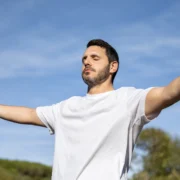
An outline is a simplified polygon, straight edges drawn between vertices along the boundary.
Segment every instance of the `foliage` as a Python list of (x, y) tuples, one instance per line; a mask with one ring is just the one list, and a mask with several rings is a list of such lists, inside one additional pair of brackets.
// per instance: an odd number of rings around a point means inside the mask
[[(137, 159), (141, 156), (141, 163), (143, 167), (141, 171), (133, 175), (132, 180), (180, 180), (180, 137), (173, 138), (164, 131), (159, 129), (150, 128), (142, 131), (137, 143), (137, 150), (133, 157), (134, 157), (134, 162), (138, 163)], [(20, 161), (0, 160), (0, 180), (51, 180), (51, 167), (36, 163), (32, 163), (24, 161)]]
[(50, 180), (51, 178), (51, 167), (46, 166), (41, 164), (28, 162), (24, 161), (18, 161), (2, 160), (1, 158), (0, 163), (0, 179), (3, 180)]
[[(173, 138), (165, 132), (164, 131), (159, 129), (150, 128), (143, 131), (142, 132), (137, 143), (137, 149), (142, 151), (141, 152), (141, 153), (143, 168), (139, 173), (134, 174), (132, 180), (179, 180), (180, 178), (180, 141), (179, 137)], [(138, 156), (136, 153), (136, 157)]]

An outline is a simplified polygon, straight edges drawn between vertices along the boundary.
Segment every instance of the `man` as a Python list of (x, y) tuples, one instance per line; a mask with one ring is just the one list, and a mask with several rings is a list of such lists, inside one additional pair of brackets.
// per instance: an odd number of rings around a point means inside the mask
[(127, 174), (132, 156), (132, 152), (138, 136), (145, 124), (157, 117), (162, 110), (175, 103), (180, 100), (180, 76), (165, 87), (142, 89), (137, 89), (133, 87), (122, 87), (116, 90), (113, 87), (113, 80), (118, 70), (119, 62), (118, 54), (114, 48), (105, 41), (96, 39), (98, 40), (92, 40), (87, 44), (87, 48), (82, 58), (82, 77), (84, 81), (88, 86), (87, 94), (83, 97), (75, 96), (51, 106), (39, 107), (35, 109), (24, 107), (0, 106), (0, 117), (7, 120), (19, 123), (43, 126), (49, 128), (51, 134), (55, 133), (55, 147), (53, 169), (52, 180), (123, 180), (127, 179)]

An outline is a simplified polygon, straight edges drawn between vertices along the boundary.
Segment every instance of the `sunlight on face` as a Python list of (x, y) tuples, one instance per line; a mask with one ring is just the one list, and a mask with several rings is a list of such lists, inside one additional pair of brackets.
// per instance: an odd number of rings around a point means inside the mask
[(94, 86), (99, 84), (105, 81), (109, 76), (109, 63), (108, 58), (106, 54), (105, 49), (98, 46), (89, 46), (91, 47), (87, 48), (83, 56), (82, 61), (83, 65), (82, 66), (82, 77), (85, 83), (89, 86)]

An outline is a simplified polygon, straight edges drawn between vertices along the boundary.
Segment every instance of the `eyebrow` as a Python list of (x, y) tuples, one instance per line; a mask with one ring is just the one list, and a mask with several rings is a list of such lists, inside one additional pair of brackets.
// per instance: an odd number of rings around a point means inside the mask
[[(89, 56), (93, 57), (97, 57), (100, 58), (100, 56), (96, 54), (92, 54)], [(87, 55), (86, 55), (82, 57), (82, 63), (87, 57)]]
[(82, 61), (87, 58), (87, 56), (83, 56), (82, 59)]

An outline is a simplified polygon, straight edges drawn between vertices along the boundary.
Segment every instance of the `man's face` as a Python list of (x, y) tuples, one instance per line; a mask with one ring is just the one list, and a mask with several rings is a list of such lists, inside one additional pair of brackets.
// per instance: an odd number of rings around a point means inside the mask
[(82, 77), (84, 81), (88, 86), (92, 87), (96, 85), (100, 84), (107, 80), (110, 74), (109, 71), (110, 66), (109, 63), (108, 58), (106, 54), (106, 50), (105, 49), (98, 46), (91, 46), (87, 48), (82, 58)]

